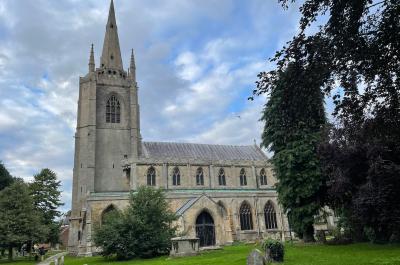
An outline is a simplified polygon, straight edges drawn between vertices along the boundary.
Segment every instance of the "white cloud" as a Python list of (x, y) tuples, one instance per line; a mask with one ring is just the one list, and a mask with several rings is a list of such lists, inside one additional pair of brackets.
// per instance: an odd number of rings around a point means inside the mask
[[(257, 73), (267, 66), (265, 59), (274, 53), (278, 40), (284, 40), (296, 23), (296, 15), (282, 11), (276, 2), (257, 0), (240, 2), (229, 0), (161, 1), (121, 1), (115, 1), (122, 53), (125, 64), (129, 64), (130, 48), (135, 50), (141, 110), (142, 134), (145, 140), (193, 141), (209, 143), (250, 144), (260, 135), (259, 112), (264, 97), (250, 104), (246, 100), (253, 88)], [(42, 168), (47, 167), (55, 171), (63, 182), (63, 199), (66, 204), (65, 209), (69, 208), (73, 162), (74, 129), (76, 125), (76, 116), (79, 76), (86, 75), (90, 44), (95, 43), (95, 58), (98, 65), (102, 46), (109, 1), (45, 0), (39, 2), (32, 0), (23, 1), (1, 0), (0, 5), (0, 156), (13, 175), (20, 176), (28, 180)]]
[(178, 73), (180, 77), (186, 80), (191, 81), (195, 79), (201, 75), (202, 73), (202, 68), (199, 64), (194, 54), (190, 52), (185, 52), (181, 54), (180, 54), (175, 61), (175, 65), (178, 66), (178, 67), (180, 71)]

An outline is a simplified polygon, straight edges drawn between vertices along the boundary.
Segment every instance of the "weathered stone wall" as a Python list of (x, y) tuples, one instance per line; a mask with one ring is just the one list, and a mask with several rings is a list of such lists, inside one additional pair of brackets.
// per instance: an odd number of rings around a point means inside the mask
[[(97, 98), (96, 102), (97, 106), (96, 147), (96, 166), (95, 191), (99, 192), (104, 191), (129, 191), (129, 180), (125, 176), (120, 163), (121, 160), (131, 155), (130, 137), (130, 122), (131, 118), (130, 103), (130, 87), (126, 80), (116, 77), (115, 80), (111, 78), (103, 80), (97, 87)], [(121, 105), (121, 119), (120, 123), (106, 123), (106, 103), (111, 96), (115, 96)]]
[[(234, 240), (247, 241), (253, 241), (259, 238), (274, 237), (278, 239), (282, 239), (282, 234), (288, 234), (288, 226), (286, 217), (282, 212), (277, 202), (276, 192), (272, 190), (266, 191), (212, 191), (205, 193), (200, 191), (196, 192), (179, 192), (171, 190), (167, 192), (167, 198), (170, 203), (171, 210), (175, 212), (193, 198), (200, 198), (193, 204), (184, 211), (176, 223), (178, 227), (178, 235), (182, 235), (192, 237), (196, 236), (195, 226), (197, 217), (204, 211), (208, 212), (213, 218), (215, 227), (216, 244), (219, 245), (231, 244)], [(91, 218), (90, 222), (92, 226), (100, 224), (103, 212), (111, 205), (118, 209), (124, 209), (128, 204), (129, 193), (124, 193), (119, 195), (108, 193), (103, 194), (99, 193), (94, 193), (89, 199), (89, 205), (91, 213)], [(245, 201), (251, 206), (253, 230), (242, 231), (240, 225), (240, 207)], [(272, 202), (276, 212), (277, 225), (277, 229), (268, 230), (265, 223), (264, 208), (268, 201)]]

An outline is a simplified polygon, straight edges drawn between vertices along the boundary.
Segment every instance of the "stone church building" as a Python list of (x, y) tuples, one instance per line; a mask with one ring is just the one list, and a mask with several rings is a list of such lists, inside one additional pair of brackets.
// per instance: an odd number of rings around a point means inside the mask
[(172, 210), (179, 216), (178, 222), (179, 232), (191, 237), (200, 237), (200, 247), (225, 245), (237, 240), (246, 241), (253, 241), (260, 238), (271, 237), (285, 238), (288, 234), (288, 224), (287, 219), (277, 202), (277, 195), (274, 185), (276, 181), (267, 157), (260, 148), (255, 145), (244, 146), (200, 144), (165, 142), (148, 142), (142, 141), (140, 130), (140, 115), (135, 60), (132, 52), (129, 69), (124, 70), (121, 55), (113, 1), (111, 2), (100, 63), (96, 69), (92, 45), (89, 62), (89, 72), (79, 80), (79, 93), (73, 176), (72, 208), (68, 248), (71, 253), (78, 255), (90, 255), (96, 252), (96, 247), (92, 241), (93, 229), (96, 224), (100, 225), (105, 214), (113, 210), (121, 210), (128, 205), (130, 191), (135, 191), (141, 184), (164, 189)]

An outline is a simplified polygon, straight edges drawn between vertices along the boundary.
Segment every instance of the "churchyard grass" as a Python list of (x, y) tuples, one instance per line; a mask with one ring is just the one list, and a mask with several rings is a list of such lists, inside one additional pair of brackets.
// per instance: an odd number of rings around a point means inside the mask
[[(285, 249), (285, 261), (282, 265), (376, 265), (400, 265), (400, 245), (374, 245), (366, 243), (356, 244), (336, 246), (331, 246), (316, 244), (286, 244)], [(79, 258), (67, 257), (65, 265), (104, 265), (108, 264), (125, 265), (159, 265), (163, 264), (168, 265), (226, 265), (245, 265), (247, 256), (255, 246), (242, 244), (233, 246), (226, 247), (222, 250), (217, 250), (203, 253), (200, 255), (192, 257), (176, 258), (161, 257), (150, 259), (139, 259), (121, 262), (106, 260), (101, 257)]]

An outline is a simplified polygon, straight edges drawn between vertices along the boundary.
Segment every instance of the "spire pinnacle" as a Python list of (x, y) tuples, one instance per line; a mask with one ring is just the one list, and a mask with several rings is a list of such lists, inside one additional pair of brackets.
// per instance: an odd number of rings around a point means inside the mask
[(101, 68), (109, 68), (122, 70), (123, 66), (121, 56), (118, 34), (113, 0), (111, 0), (108, 19), (104, 41), (102, 54), (101, 59)]
[(95, 71), (95, 67), (94, 52), (94, 46), (92, 43), (90, 52), (89, 65), (89, 72), (93, 72)]
[(129, 72), (132, 79), (135, 80), (136, 78), (136, 70), (135, 61), (134, 54), (134, 50), (132, 49), (131, 53), (130, 68), (129, 67), (130, 72)]

